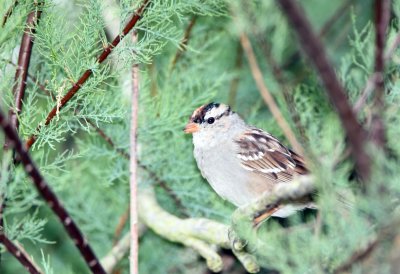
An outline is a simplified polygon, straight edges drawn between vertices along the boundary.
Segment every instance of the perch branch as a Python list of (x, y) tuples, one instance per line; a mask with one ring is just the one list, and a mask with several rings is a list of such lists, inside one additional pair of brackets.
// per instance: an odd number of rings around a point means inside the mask
[(43, 274), (43, 273), (33, 261), (29, 257), (25, 250), (24, 250), (19, 246), (15, 244), (7, 237), (3, 234), (0, 234), (0, 243), (1, 243), (5, 246), (9, 253), (11, 253), (20, 263), (29, 273), (34, 274)]
[(83, 257), (88, 266), (93, 273), (105, 273), (91, 247), (70, 215), (66, 210), (41, 174), (25, 148), (17, 133), (9, 121), (7, 121), (3, 113), (0, 110), (0, 124), (6, 136), (10, 140), (10, 144), (19, 156), (26, 172), (32, 179), (35, 186), (48, 205), (61, 221), (65, 229), (73, 241)]
[(273, 97), (264, 82), (263, 77), (250, 42), (246, 34), (242, 33), (240, 37), (241, 43), (248, 60), (253, 77), (262, 96), (267, 105), (277, 122), (279, 126), (282, 130), (293, 148), (295, 150), (301, 155), (305, 155), (302, 147), (296, 138), (293, 132), (280, 111)]
[[(134, 63), (132, 70), (132, 83), (131, 106), (130, 138), (130, 231), (131, 235), (130, 270), (130, 274), (136, 274), (139, 272), (138, 267), (138, 253), (139, 249), (138, 242), (138, 223), (137, 194), (137, 147), (138, 106), (139, 92), (139, 65)], [(132, 39), (134, 43), (137, 43), (138, 37), (137, 33), (134, 31), (132, 35)]]
[(303, 49), (311, 62), (315, 67), (324, 85), (330, 99), (336, 108), (344, 128), (352, 150), (352, 155), (354, 159), (358, 172), (362, 179), (367, 180), (370, 173), (370, 158), (364, 149), (367, 139), (364, 130), (358, 122), (347, 99), (346, 93), (344, 89), (336, 76), (335, 72), (328, 59), (321, 41), (314, 33), (310, 24), (305, 16), (303, 11), (297, 2), (293, 0), (278, 0), (282, 10), (287, 17), (296, 33)]
[[(134, 14), (131, 19), (126, 25), (123, 30), (121, 34), (116, 37), (103, 51), (97, 59), (96, 62), (97, 64), (101, 64), (110, 54), (113, 50), (120, 42), (132, 29), (136, 24), (141, 17), (150, 0), (144, 0), (143, 4), (138, 8)], [(93, 69), (87, 69), (82, 75), (77, 82), (73, 84), (73, 85), (66, 94), (60, 101), (49, 113), (44, 123), (44, 127), (48, 125), (56, 115), (56, 113), (64, 107), (74, 96), (86, 82), (93, 73)], [(29, 137), (26, 143), (28, 149), (34, 144), (37, 138), (37, 135), (33, 135)], [(37, 129), (38, 131), (42, 128), (40, 124)]]
[[(138, 196), (139, 214), (139, 219), (156, 233), (167, 240), (183, 244), (196, 250), (206, 261), (209, 268), (216, 272), (222, 270), (223, 265), (221, 257), (217, 254), (213, 247), (215, 245), (222, 248), (230, 249), (230, 242), (228, 236), (229, 227), (223, 224), (211, 220), (198, 218), (185, 219), (181, 219), (167, 212), (158, 205), (152, 188), (140, 189), (140, 195)], [(235, 252), (236, 256), (248, 272), (253, 273), (258, 271), (259, 267), (254, 257), (248, 253), (242, 252)]]
[(379, 147), (383, 148), (385, 144), (385, 134), (384, 123), (382, 118), (382, 114), (384, 106), (384, 95), (385, 91), (384, 78), (384, 71), (385, 63), (384, 52), (386, 32), (388, 26), (390, 14), (390, 0), (375, 0), (375, 27), (376, 31), (375, 52), (375, 66), (376, 88), (373, 105), (373, 112), (371, 126), (371, 138), (374, 143)]

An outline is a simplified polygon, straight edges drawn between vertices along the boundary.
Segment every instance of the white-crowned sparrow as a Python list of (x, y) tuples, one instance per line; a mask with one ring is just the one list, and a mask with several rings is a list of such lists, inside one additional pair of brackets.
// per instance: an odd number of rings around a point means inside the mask
[[(307, 170), (303, 158), (291, 150), (282, 145), (275, 137), (260, 129), (247, 125), (238, 114), (232, 111), (230, 107), (224, 104), (212, 103), (202, 106), (194, 111), (183, 132), (193, 134), (194, 154), (198, 166), (203, 176), (220, 196), (239, 207), (252, 201), (264, 192), (269, 191), (278, 184), (290, 182), (296, 174), (307, 174)], [(280, 217), (287, 217), (297, 210), (307, 207), (307, 205), (286, 205), (276, 207), (269, 215)]]

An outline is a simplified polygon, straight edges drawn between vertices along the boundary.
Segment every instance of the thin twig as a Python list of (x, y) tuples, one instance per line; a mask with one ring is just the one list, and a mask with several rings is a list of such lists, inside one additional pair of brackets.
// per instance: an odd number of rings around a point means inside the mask
[(383, 148), (386, 142), (384, 124), (382, 117), (382, 113), (384, 109), (384, 95), (385, 91), (384, 78), (384, 69), (385, 65), (384, 52), (386, 32), (388, 26), (390, 14), (390, 0), (375, 0), (375, 26), (376, 32), (375, 55), (375, 66), (374, 73), (376, 78), (376, 88), (373, 105), (373, 112), (371, 126), (371, 139), (377, 146)]
[(11, 124), (5, 117), (2, 111), (0, 109), (0, 124), (6, 136), (10, 140), (10, 144), (15, 150), (17, 154), (18, 154), (26, 172), (31, 178), (36, 188), (48, 205), (57, 216), (59, 218), (68, 234), (73, 241), (83, 257), (86, 263), (93, 273), (105, 273), (91, 247), (74, 221), (50, 187), (40, 172), (31, 158), (27, 150), (24, 146), (17, 133)]
[(277, 122), (280, 127), (293, 148), (297, 152), (302, 155), (304, 155), (304, 151), (302, 147), (296, 138), (293, 132), (280, 111), (273, 97), (266, 86), (264, 82), (262, 74), (257, 62), (255, 55), (250, 42), (246, 34), (242, 33), (240, 37), (241, 43), (248, 60), (253, 77), (261, 94), (263, 98)]
[[(130, 240), (131, 244), (130, 259), (130, 274), (138, 274), (138, 253), (139, 249), (138, 242), (138, 217), (137, 184), (138, 186), (137, 177), (137, 137), (138, 115), (138, 109), (139, 105), (138, 101), (139, 97), (139, 65), (134, 63), (132, 70), (132, 83), (131, 106), (130, 140)], [(137, 43), (138, 39), (138, 35), (135, 30), (132, 35), (133, 43)]]
[(238, 43), (237, 48), (236, 55), (236, 59), (235, 63), (234, 68), (235, 73), (237, 73), (232, 80), (230, 86), (228, 103), (233, 109), (235, 104), (236, 100), (240, 77), (239, 76), (239, 72), (242, 66), (243, 62), (243, 49), (240, 43)]
[[(365, 86), (362, 90), (360, 97), (359, 97), (354, 105), (353, 109), (355, 113), (359, 113), (365, 104), (368, 98), (376, 87), (378, 78), (374, 72), (368, 79)], [(386, 59), (383, 61), (387, 62), (391, 59), (394, 54), (396, 49), (399, 47), (400, 43), (400, 32), (398, 32), (394, 40), (388, 51), (386, 53), (384, 57)]]
[[(166, 191), (166, 192), (173, 200), (176, 205), (180, 210), (182, 215), (186, 217), (190, 216), (182, 202), (179, 198), (174, 192), (167, 184), (167, 183), (160, 179), (157, 174), (145, 165), (138, 159), (138, 166), (146, 172), (155, 183), (155, 184), (159, 186)], [(85, 119), (96, 131), (114, 150), (126, 159), (129, 160), (130, 158), (129, 154), (122, 149), (117, 147), (111, 138), (100, 128), (92, 121), (89, 119)]]
[[(144, 0), (143, 4), (137, 9), (132, 18), (126, 25), (123, 30), (122, 33), (115, 38), (112, 43), (107, 46), (96, 60), (97, 63), (100, 64), (108, 57), (113, 50), (120, 42), (132, 29), (136, 24), (141, 17), (148, 4), (151, 0)], [(61, 110), (74, 96), (86, 82), (93, 73), (93, 69), (87, 69), (82, 75), (77, 82), (73, 84), (73, 85), (67, 93), (53, 109), (49, 112), (43, 126), (47, 126), (52, 120), (56, 116), (57, 112)], [(37, 135), (33, 135), (27, 140), (26, 145), (28, 149), (34, 144), (37, 138)], [(41, 125), (37, 126), (37, 131), (41, 130)]]
[(18, 0), (14, 0), (14, 1), (10, 6), (5, 14), (3, 18), (2, 27), (4, 27), (9, 17), (11, 16), (14, 9), (18, 4), (19, 2)]
[(31, 259), (25, 250), (22, 249), (22, 247), (15, 244), (7, 237), (4, 234), (0, 234), (0, 243), (1, 243), (5, 246), (9, 253), (11, 253), (20, 263), (29, 273), (34, 274), (43, 274), (43, 273), (38, 267)]
[(309, 22), (305, 16), (304, 12), (296, 1), (292, 0), (279, 0), (278, 2), (286, 15), (298, 37), (301, 45), (304, 51), (316, 69), (324, 85), (330, 99), (336, 108), (346, 133), (349, 142), (352, 149), (352, 154), (359, 174), (363, 180), (369, 179), (370, 169), (370, 158), (365, 149), (367, 137), (363, 129), (357, 120), (347, 99), (346, 92), (336, 76), (335, 72), (328, 59), (321, 41), (315, 34)]
[(113, 245), (115, 246), (117, 244), (122, 232), (124, 227), (126, 224), (129, 218), (130, 208), (127, 208), (126, 210), (120, 218), (114, 233), (114, 241)]
[(190, 36), (192, 30), (196, 22), (197, 18), (197, 17), (195, 14), (190, 21), (184, 33), (184, 35), (180, 43), (180, 49), (179, 47), (171, 63), (170, 73), (171, 72), (175, 69), (176, 64), (182, 55), (186, 50)]

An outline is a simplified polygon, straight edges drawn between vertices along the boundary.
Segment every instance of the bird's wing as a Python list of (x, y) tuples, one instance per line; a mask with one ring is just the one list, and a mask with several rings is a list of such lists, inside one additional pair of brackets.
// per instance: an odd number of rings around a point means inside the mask
[(257, 173), (273, 181), (280, 182), (287, 182), (291, 181), (294, 174), (304, 174), (308, 173), (303, 158), (299, 155), (284, 146), (274, 137), (268, 133), (260, 129), (252, 127), (241, 135), (235, 140), (239, 149), (237, 153), (237, 156), (241, 161), (242, 166), (247, 170)]

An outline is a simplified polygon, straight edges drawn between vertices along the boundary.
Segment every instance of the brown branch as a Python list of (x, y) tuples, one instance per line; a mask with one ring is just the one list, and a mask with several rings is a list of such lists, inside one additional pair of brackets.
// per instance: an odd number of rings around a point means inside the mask
[(182, 55), (186, 50), (190, 36), (192, 30), (196, 22), (197, 18), (197, 17), (195, 14), (190, 21), (184, 33), (184, 35), (180, 43), (180, 49), (179, 47), (171, 63), (170, 73), (171, 72), (175, 69), (176, 64)]
[(303, 11), (295, 0), (278, 0), (283, 12), (287, 17), (297, 35), (301, 45), (305, 53), (311, 62), (315, 67), (324, 85), (330, 99), (336, 108), (346, 133), (352, 152), (359, 175), (365, 180), (369, 178), (370, 170), (370, 159), (365, 150), (365, 145), (367, 140), (365, 132), (357, 120), (347, 99), (346, 92), (336, 76), (335, 72), (328, 59), (321, 41), (314, 32)]
[(83, 257), (90, 270), (94, 273), (106, 273), (99, 262), (91, 247), (74, 221), (50, 187), (40, 172), (31, 158), (27, 150), (24, 146), (13, 126), (11, 124), (5, 117), (2, 111), (0, 109), (0, 124), (6, 136), (10, 140), (10, 144), (15, 150), (17, 154), (18, 154), (26, 172), (31, 178), (36, 188), (48, 205), (57, 216), (59, 218), (68, 234), (73, 241)]
[[(131, 106), (130, 140), (130, 243), (131, 247), (130, 256), (130, 274), (138, 274), (138, 249), (139, 251), (138, 242), (138, 220), (137, 189), (138, 182), (137, 181), (137, 137), (138, 115), (138, 109), (139, 105), (138, 101), (139, 97), (139, 65), (134, 63), (132, 70), (132, 83)], [(137, 32), (134, 31), (132, 37), (133, 42), (137, 44), (138, 38)]]
[(333, 271), (334, 274), (343, 273), (341, 272), (349, 271), (352, 267), (354, 264), (367, 258), (375, 249), (378, 245), (379, 243), (378, 239), (375, 239), (368, 244), (367, 247), (361, 250), (358, 250), (354, 253), (352, 255), (349, 259)]
[[(136, 24), (141, 17), (150, 0), (144, 0), (143, 4), (138, 8), (130, 20), (123, 29), (122, 33), (115, 38), (112, 43), (107, 46), (96, 60), (96, 63), (101, 64), (110, 54), (113, 50), (120, 42), (132, 29)], [(48, 125), (56, 115), (58, 111), (62, 109), (74, 96), (86, 82), (93, 73), (93, 69), (87, 69), (82, 75), (77, 82), (73, 84), (73, 85), (67, 93), (53, 109), (49, 113), (44, 123), (44, 127)], [(33, 135), (27, 140), (26, 145), (28, 149), (34, 144), (37, 138), (37, 135)], [(38, 132), (41, 128), (40, 124), (37, 128)]]
[(2, 27), (4, 27), (9, 17), (11, 16), (14, 9), (18, 4), (19, 2), (18, 0), (14, 0), (14, 1), (10, 6), (5, 14), (3, 18)]
[[(24, 31), (19, 52), (17, 69), (16, 71), (13, 89), (13, 93), (15, 98), (15, 110), (13, 109), (10, 110), (10, 120), (13, 126), (18, 130), (19, 124), (17, 116), (21, 113), (23, 100), (25, 94), (26, 86), (27, 74), (29, 67), (31, 56), (34, 39), (35, 28), (41, 16), (42, 11), (38, 9), (40, 4), (36, 4), (36, 10), (29, 13), (26, 21), (26, 25)], [(9, 145), (7, 139), (3, 148), (8, 149)]]
[(250, 42), (246, 34), (242, 33), (240, 37), (241, 43), (248, 60), (253, 77), (262, 96), (267, 105), (275, 119), (293, 148), (295, 150), (300, 154), (304, 156), (304, 151), (302, 147), (296, 138), (293, 132), (280, 111), (273, 97), (266, 86), (264, 82), (262, 74), (257, 62), (255, 55)]
[[(329, 31), (332, 27), (345, 13), (348, 9), (348, 7), (355, 1), (353, 0), (349, 0), (345, 2), (344, 1), (343, 5), (338, 8), (335, 12), (324, 24), (320, 30), (318, 34), (319, 38), (323, 38)], [(289, 67), (294, 61), (300, 57), (300, 53), (297, 49), (295, 52), (290, 55), (286, 62), (282, 65), (282, 69), (285, 69)]]
[(15, 244), (7, 237), (3, 234), (0, 234), (0, 243), (1, 243), (5, 246), (9, 253), (11, 253), (20, 263), (29, 273), (34, 274), (43, 274), (43, 273), (34, 263), (26, 252), (25, 250), (24, 250), (19, 246)]
[(385, 63), (384, 52), (386, 32), (388, 26), (390, 14), (390, 0), (375, 0), (375, 27), (376, 31), (375, 56), (375, 67), (376, 87), (371, 127), (371, 138), (374, 143), (379, 147), (383, 148), (386, 142), (384, 124), (382, 117), (382, 113), (384, 109), (384, 95), (385, 91), (384, 80), (384, 71)]

